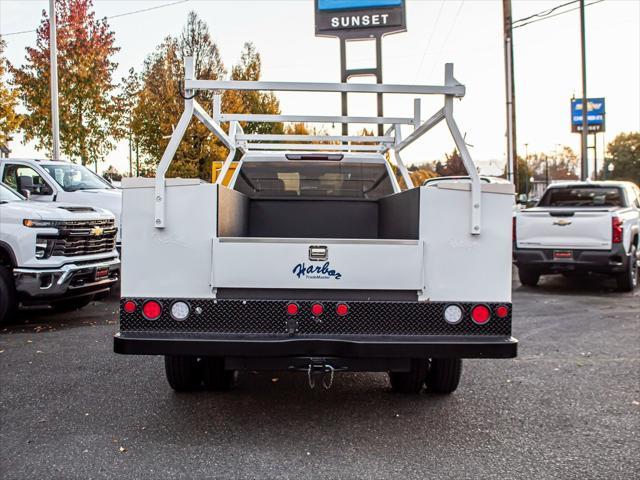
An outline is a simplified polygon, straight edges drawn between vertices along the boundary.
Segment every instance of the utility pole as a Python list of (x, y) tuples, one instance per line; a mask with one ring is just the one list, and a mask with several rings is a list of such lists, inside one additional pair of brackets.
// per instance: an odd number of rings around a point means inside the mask
[(513, 54), (512, 17), (511, 0), (503, 0), (504, 51), (505, 60), (506, 100), (507, 134), (507, 177), (518, 189), (518, 175), (516, 133), (515, 92)]
[(53, 160), (60, 160), (60, 147), (59, 124), (58, 93), (57, 53), (57, 34), (55, 4), (55, 0), (49, 0), (50, 36), (50, 83), (52, 123), (52, 132)]
[(581, 37), (581, 52), (582, 74), (582, 120), (581, 143), (581, 180), (585, 180), (588, 179), (588, 149), (587, 145), (588, 133), (588, 107), (587, 92), (586, 69), (586, 45), (585, 22), (585, 5), (584, 0), (580, 0), (580, 15)]

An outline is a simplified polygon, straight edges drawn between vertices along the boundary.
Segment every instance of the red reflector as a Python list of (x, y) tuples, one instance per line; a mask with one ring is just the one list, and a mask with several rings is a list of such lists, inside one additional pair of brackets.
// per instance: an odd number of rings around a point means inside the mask
[(161, 314), (161, 310), (162, 312), (161, 305), (157, 302), (152, 300), (146, 302), (143, 306), (142, 312), (144, 317), (149, 320), (153, 320), (158, 319)]
[(135, 302), (131, 301), (126, 301), (123, 306), (124, 311), (127, 313), (131, 313), (135, 312), (136, 308), (137, 307)]
[(311, 312), (314, 316), (318, 316), (322, 314), (324, 310), (323, 306), (321, 304), (315, 303), (317, 304), (313, 304), (311, 308)]
[(290, 315), (295, 315), (298, 313), (299, 309), (298, 305), (294, 303), (291, 303), (287, 305), (287, 313)]
[(344, 316), (348, 314), (349, 309), (348, 305), (341, 303), (337, 305), (336, 310), (337, 315), (342, 316)]
[(496, 307), (495, 312), (496, 316), (500, 318), (505, 318), (508, 314), (508, 307), (503, 305)]
[(490, 318), (490, 312), (488, 308), (484, 305), (477, 305), (472, 309), (471, 314), (472, 320), (477, 324), (484, 324), (488, 322)]

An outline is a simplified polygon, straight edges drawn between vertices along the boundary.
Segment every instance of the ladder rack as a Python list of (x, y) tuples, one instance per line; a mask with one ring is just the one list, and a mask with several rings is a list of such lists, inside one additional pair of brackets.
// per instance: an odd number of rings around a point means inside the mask
[[(441, 86), (425, 86), (417, 85), (299, 82), (243, 81), (227, 81), (195, 79), (193, 57), (184, 57), (185, 75), (184, 88), (185, 108), (165, 150), (157, 169), (155, 184), (156, 195), (155, 228), (164, 228), (166, 223), (164, 203), (165, 199), (165, 176), (182, 138), (193, 116), (197, 118), (229, 149), (229, 154), (222, 167), (217, 183), (225, 178), (238, 149), (243, 152), (275, 150), (292, 151), (342, 151), (384, 154), (392, 151), (399, 170), (408, 188), (415, 187), (401, 156), (401, 151), (444, 120), (448, 127), (471, 180), (471, 217), (470, 234), (480, 235), (481, 227), (480, 216), (481, 188), (480, 179), (463, 138), (453, 116), (453, 99), (465, 96), (465, 87), (453, 77), (453, 64), (445, 64), (445, 83)], [(253, 91), (283, 91), (329, 93), (367, 93), (405, 95), (444, 95), (444, 106), (423, 123), (421, 115), (421, 102), (419, 98), (413, 98), (413, 117), (377, 117), (310, 115), (278, 115), (225, 113), (221, 111), (221, 93), (226, 90)], [(245, 134), (240, 123), (265, 122), (283, 123), (292, 122), (390, 125), (384, 135), (373, 136), (359, 135), (325, 135)], [(212, 116), (194, 99), (197, 91), (215, 91)], [(410, 125), (414, 129), (406, 138), (402, 138), (401, 125)], [(220, 126), (224, 121), (229, 123), (228, 134)]]

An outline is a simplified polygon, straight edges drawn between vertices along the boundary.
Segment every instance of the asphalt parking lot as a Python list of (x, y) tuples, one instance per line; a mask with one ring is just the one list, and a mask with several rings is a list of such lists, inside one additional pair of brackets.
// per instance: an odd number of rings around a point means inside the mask
[(116, 329), (116, 295), (73, 314), (46, 315), (30, 311), (0, 330), (0, 476), (5, 479), (60, 478), (507, 478), (638, 478), (640, 474), (640, 291), (625, 295), (613, 291), (613, 285), (598, 279), (582, 281), (547, 276), (536, 290), (514, 283), (514, 334), (521, 342), (517, 360), (466, 360), (460, 390), (448, 397), (392, 395), (385, 374), (341, 374), (330, 391), (308, 389), (304, 375), (291, 373), (243, 374), (235, 391), (223, 394), (205, 393), (175, 394), (165, 382), (162, 358), (118, 356), (112, 353), (112, 336)]

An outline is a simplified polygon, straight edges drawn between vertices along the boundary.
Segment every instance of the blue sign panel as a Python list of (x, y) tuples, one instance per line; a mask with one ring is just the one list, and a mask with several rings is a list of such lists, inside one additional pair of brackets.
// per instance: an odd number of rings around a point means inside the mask
[[(588, 107), (587, 112), (587, 125), (604, 125), (605, 119), (605, 98), (588, 98), (587, 103)], [(582, 103), (582, 99), (571, 99), (571, 122), (572, 126), (581, 126), (583, 113)]]
[(327, 11), (348, 10), (372, 8), (389, 7), (400, 7), (402, 0), (318, 0), (318, 9), (321, 11)]

